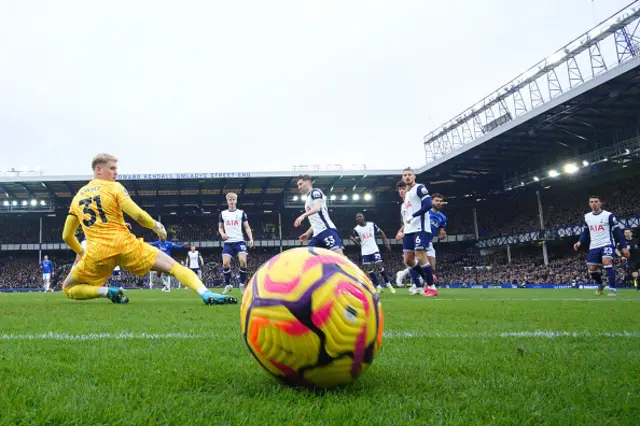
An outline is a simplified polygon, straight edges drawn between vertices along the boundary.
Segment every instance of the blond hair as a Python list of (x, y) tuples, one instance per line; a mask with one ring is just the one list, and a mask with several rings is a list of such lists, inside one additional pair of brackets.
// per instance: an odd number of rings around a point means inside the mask
[(116, 157), (109, 154), (104, 153), (100, 153), (95, 156), (92, 160), (91, 164), (92, 170), (95, 170), (96, 166), (101, 165), (103, 165), (110, 161), (117, 162), (118, 160)]
[(228, 200), (230, 196), (235, 196), (237, 200), (238, 197), (236, 193), (232, 192), (228, 192), (226, 195), (226, 199)]

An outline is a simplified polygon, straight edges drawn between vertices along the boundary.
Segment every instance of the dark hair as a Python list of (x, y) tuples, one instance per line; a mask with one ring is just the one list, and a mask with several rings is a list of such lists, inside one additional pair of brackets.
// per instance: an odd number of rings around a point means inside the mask
[(444, 202), (444, 196), (442, 194), (438, 193), (434, 193), (431, 197), (432, 199), (439, 198), (443, 200)]
[(360, 215), (364, 217), (364, 214), (362, 212), (358, 212), (356, 215), (356, 216)]
[(298, 180), (303, 180), (311, 182), (312, 180), (311, 176), (307, 174), (301, 174), (296, 178), (296, 182), (300, 181)]
[(403, 168), (403, 172), (409, 171), (414, 172), (412, 168), (409, 166), (408, 168), (407, 166), (404, 170)]
[(589, 201), (591, 199), (599, 199), (597, 200), (602, 201), (601, 197), (597, 195), (592, 195), (589, 197)]
[(407, 184), (402, 180), (401, 180), (397, 182), (396, 187), (397, 189), (402, 188), (407, 186)]

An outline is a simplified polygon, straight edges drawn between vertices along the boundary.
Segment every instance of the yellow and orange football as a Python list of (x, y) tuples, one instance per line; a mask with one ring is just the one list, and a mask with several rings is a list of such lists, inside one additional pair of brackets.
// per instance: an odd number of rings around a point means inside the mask
[(252, 278), (242, 300), (240, 321), (243, 337), (251, 353), (263, 368), (279, 380), (289, 385), (316, 388), (329, 388), (350, 383), (362, 374), (371, 364), (381, 345), (383, 333), (383, 313), (376, 290), (369, 278), (362, 270), (347, 258), (324, 249), (314, 248), (296, 248), (281, 253), (262, 265)]

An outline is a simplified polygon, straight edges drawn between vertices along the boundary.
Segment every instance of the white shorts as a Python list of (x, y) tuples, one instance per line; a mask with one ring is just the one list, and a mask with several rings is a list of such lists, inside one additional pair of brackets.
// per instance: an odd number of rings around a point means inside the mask
[(49, 281), (51, 277), (51, 273), (43, 273), (43, 276), (42, 274), (43, 281)]
[(430, 243), (426, 251), (428, 257), (436, 258), (436, 253), (432, 243)]

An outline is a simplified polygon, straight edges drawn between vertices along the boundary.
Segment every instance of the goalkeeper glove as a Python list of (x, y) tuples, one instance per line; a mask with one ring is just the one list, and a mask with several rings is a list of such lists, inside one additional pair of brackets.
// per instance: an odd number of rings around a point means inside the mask
[(167, 233), (165, 227), (160, 222), (156, 221), (153, 230), (156, 234), (161, 240), (165, 240), (167, 236)]

